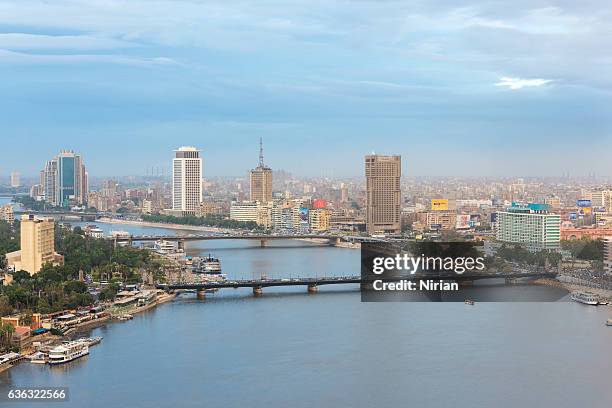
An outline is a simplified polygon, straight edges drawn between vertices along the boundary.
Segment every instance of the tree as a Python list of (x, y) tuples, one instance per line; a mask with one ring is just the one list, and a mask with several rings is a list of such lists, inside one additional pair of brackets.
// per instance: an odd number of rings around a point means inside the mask
[(9, 349), (11, 347), (11, 343), (12, 337), (15, 331), (15, 329), (12, 325), (8, 324), (4, 324), (0, 323), (0, 345), (3, 350)]

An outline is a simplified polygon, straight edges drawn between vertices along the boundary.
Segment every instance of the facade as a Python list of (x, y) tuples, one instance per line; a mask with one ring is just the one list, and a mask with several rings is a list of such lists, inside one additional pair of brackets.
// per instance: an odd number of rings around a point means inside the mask
[(445, 211), (431, 211), (426, 213), (425, 220), (419, 220), (421, 221), (425, 221), (425, 225), (427, 225), (427, 229), (432, 230), (451, 230), (456, 228), (457, 219), (457, 215), (455, 211), (443, 210)]
[(260, 148), (259, 165), (254, 169), (250, 171), (250, 201), (254, 202), (267, 203), (272, 201), (272, 183), (273, 177), (271, 168), (270, 168), (264, 164), (263, 147), (262, 139), (260, 139)]
[(253, 222), (257, 222), (258, 218), (258, 202), (247, 201), (245, 202), (232, 202), (230, 209), (230, 219), (237, 221), (246, 222), (252, 221)]
[(12, 205), (8, 204), (7, 204), (0, 207), (0, 220), (6, 221), (7, 222), (11, 224), (14, 222), (14, 213)]
[(367, 232), (371, 234), (382, 233), (386, 233), (397, 234), (401, 232), (401, 192), (400, 188), (401, 174), (401, 156), (367, 155), (365, 159), (366, 191), (366, 216)]
[(64, 150), (51, 160), (47, 161), (41, 177), (43, 183), (44, 196), (46, 201), (54, 206), (62, 206), (66, 207), (72, 204), (83, 205), (87, 203), (88, 185), (88, 176), (81, 156), (69, 150)]
[(604, 272), (607, 274), (612, 274), (612, 235), (610, 236), (606, 236), (604, 239)]
[(202, 200), (202, 179), (203, 165), (200, 151), (193, 147), (180, 147), (175, 153), (172, 166), (173, 170), (172, 185), (172, 210), (183, 215), (195, 215), (200, 211), (200, 207)]
[(331, 211), (326, 208), (316, 208), (309, 211), (309, 219), (311, 231), (316, 232), (321, 232), (328, 231), (330, 227), (330, 219)]
[(612, 209), (612, 190), (583, 190), (581, 194), (581, 199), (586, 200), (591, 200), (593, 207), (600, 208), (605, 208), (610, 212)]
[(22, 216), (20, 235), (21, 235), (20, 250), (10, 253), (6, 255), (8, 265), (17, 271), (22, 270), (26, 271), (33, 275), (40, 271), (44, 264), (63, 265), (63, 257), (55, 252), (54, 245), (54, 220), (50, 218), (37, 218), (30, 214)]
[(560, 242), (561, 234), (560, 230), (561, 218), (559, 214), (552, 214), (548, 212), (548, 206), (543, 204), (513, 204), (513, 206), (497, 213), (496, 233), (496, 237), (498, 241), (507, 243), (518, 244), (532, 251), (556, 251), (560, 250)]
[(43, 194), (45, 201), (52, 205), (56, 205), (56, 200), (57, 172), (57, 159), (53, 159), (46, 162), (45, 167), (43, 171)]

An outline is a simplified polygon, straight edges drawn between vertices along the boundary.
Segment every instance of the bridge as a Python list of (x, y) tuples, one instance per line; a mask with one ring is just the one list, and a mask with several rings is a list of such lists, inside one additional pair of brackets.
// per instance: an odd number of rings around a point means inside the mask
[(152, 242), (161, 240), (170, 241), (175, 241), (179, 243), (179, 249), (184, 249), (184, 243), (188, 241), (227, 240), (253, 240), (260, 241), (261, 247), (265, 247), (267, 241), (274, 240), (301, 240), (310, 239), (327, 240), (330, 245), (336, 245), (342, 241), (349, 242), (384, 242), (384, 239), (360, 236), (319, 234), (272, 235), (262, 234), (220, 234), (216, 235), (187, 235), (183, 236), (177, 235), (167, 236), (169, 235), (140, 236), (124, 235), (126, 236), (116, 235), (107, 239), (114, 241), (115, 245), (122, 243), (129, 243), (130, 245), (134, 242)]
[(105, 215), (104, 213), (94, 212), (76, 212), (65, 210), (67, 211), (53, 211), (49, 210), (41, 211), (30, 210), (20, 209), (15, 210), (15, 214), (31, 214), (40, 216), (45, 217), (50, 217), (57, 218), (61, 220), (65, 220), (67, 218), (77, 218), (83, 221), (94, 221), (101, 216)]
[[(158, 284), (156, 288), (166, 290), (196, 290), (199, 296), (203, 296), (206, 290), (210, 290), (231, 288), (235, 289), (242, 288), (252, 288), (254, 296), (263, 295), (263, 288), (268, 287), (306, 286), (309, 293), (316, 293), (319, 286), (349, 284), (371, 284), (374, 279), (363, 280), (361, 276), (356, 276), (300, 278), (237, 280), (231, 280), (219, 282)], [(505, 279), (505, 283), (514, 283), (520, 279), (533, 278), (553, 278), (557, 277), (557, 272), (514, 272), (512, 273), (495, 273), (449, 274), (413, 275), (383, 278), (380, 279), (389, 282), (395, 282), (403, 280), (420, 280), (429, 279), (453, 281), (468, 285), (478, 280), (489, 279)]]

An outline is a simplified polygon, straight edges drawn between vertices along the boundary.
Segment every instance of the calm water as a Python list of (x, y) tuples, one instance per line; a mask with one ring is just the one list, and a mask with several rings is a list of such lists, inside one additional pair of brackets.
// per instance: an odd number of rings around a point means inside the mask
[[(263, 298), (253, 298), (248, 290), (230, 290), (202, 301), (188, 294), (124, 323), (113, 323), (90, 332), (105, 337), (101, 344), (92, 348), (90, 357), (56, 368), (24, 363), (0, 375), (1, 386), (69, 386), (71, 401), (52, 405), (60, 407), (246, 407), (371, 407), (375, 406), (456, 407), (612, 407), (610, 375), (612, 368), (612, 328), (606, 328), (603, 321), (612, 316), (612, 309), (588, 307), (568, 302), (544, 303), (478, 303), (475, 307), (457, 303), (362, 303), (355, 287), (323, 288), (317, 295), (307, 295), (304, 289), (265, 289)], [(224, 270), (234, 277), (247, 277), (264, 273), (269, 276), (351, 274), (359, 270), (359, 250), (306, 246), (302, 243), (281, 242), (262, 250), (254, 243), (220, 241), (188, 244), (188, 253), (211, 253), (221, 258)], [(97, 224), (103, 228), (152, 233), (153, 229)]]

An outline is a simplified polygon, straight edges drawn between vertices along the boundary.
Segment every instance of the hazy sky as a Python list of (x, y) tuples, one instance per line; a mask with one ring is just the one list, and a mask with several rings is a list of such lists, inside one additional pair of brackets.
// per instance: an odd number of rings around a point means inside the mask
[(301, 175), (357, 176), (363, 172), (363, 155), (370, 152), (402, 154), (406, 175), (557, 175), (563, 172), (612, 174), (612, 2), (607, 0), (515, 1), (414, 1), (252, 0), (246, 1), (109, 0), (0, 1), (0, 133), (2, 140), (0, 174), (15, 170), (32, 175), (62, 147), (82, 152), (91, 175), (144, 174), (152, 165), (169, 168), (173, 148), (191, 144), (203, 149), (206, 176), (241, 175), (257, 163), (259, 136), (264, 136), (267, 164)]

